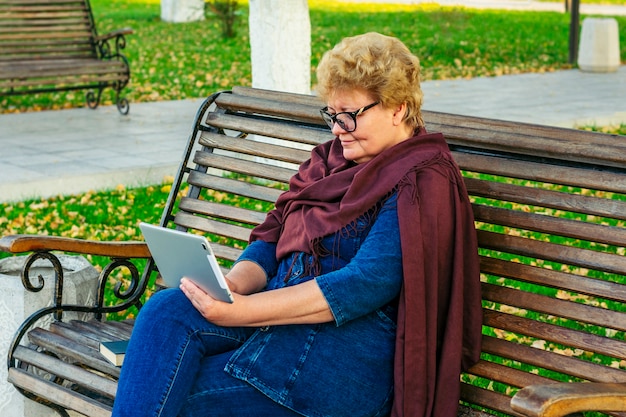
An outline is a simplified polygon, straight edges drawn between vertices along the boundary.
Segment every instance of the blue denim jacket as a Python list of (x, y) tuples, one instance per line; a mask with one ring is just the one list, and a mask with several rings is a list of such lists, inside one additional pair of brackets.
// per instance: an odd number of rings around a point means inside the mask
[(313, 261), (309, 254), (297, 253), (279, 261), (275, 260), (276, 244), (259, 241), (252, 242), (239, 259), (256, 262), (264, 269), (268, 277), (267, 291), (316, 279), (332, 311), (335, 322), (315, 325), (288, 325), (259, 329), (232, 357), (225, 370), (233, 376), (245, 380), (276, 401), (306, 416), (381, 416), (390, 413), (393, 387), (393, 364), (398, 296), (402, 285), (401, 253), (396, 198), (394, 194), (382, 206), (375, 219), (368, 221), (365, 216), (357, 220), (358, 226), (325, 238), (322, 243), (334, 255), (321, 257), (321, 274), (313, 277), (306, 265)]

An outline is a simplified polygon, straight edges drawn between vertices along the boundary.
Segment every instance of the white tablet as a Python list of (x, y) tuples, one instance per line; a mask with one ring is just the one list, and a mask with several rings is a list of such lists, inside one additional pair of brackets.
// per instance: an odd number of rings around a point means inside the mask
[(141, 222), (139, 225), (155, 263), (167, 287), (179, 287), (181, 278), (186, 277), (190, 279), (208, 294), (218, 300), (232, 303), (234, 299), (208, 241), (205, 237)]

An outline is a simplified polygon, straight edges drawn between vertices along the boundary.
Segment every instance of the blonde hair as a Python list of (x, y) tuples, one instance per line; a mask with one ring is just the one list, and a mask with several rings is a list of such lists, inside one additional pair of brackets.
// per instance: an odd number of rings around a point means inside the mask
[(420, 85), (420, 61), (399, 39), (373, 32), (345, 38), (331, 50), (325, 53), (317, 68), (317, 93), (325, 102), (335, 93), (342, 90), (361, 89), (371, 94), (384, 107), (390, 108), (406, 103), (407, 107), (404, 119), (409, 126), (416, 130), (424, 125), (421, 113), (423, 95)]

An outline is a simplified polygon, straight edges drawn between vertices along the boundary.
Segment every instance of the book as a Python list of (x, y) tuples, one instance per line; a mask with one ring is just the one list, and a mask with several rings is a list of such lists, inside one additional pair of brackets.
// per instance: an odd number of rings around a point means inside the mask
[(117, 341), (111, 341), (101, 342), (99, 350), (102, 355), (109, 361), (116, 366), (121, 366), (123, 362), (126, 350), (129, 340), (119, 340)]

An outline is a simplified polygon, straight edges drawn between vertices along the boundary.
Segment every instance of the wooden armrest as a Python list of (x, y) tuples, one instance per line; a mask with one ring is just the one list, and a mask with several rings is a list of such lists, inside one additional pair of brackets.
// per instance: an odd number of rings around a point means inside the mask
[(120, 29), (101, 35), (97, 36), (94, 40), (99, 41), (110, 39), (120, 35), (128, 35), (134, 33), (134, 31), (130, 28), (122, 28), (124, 29)]
[(135, 242), (104, 242), (51, 236), (37, 235), (11, 235), (0, 238), (0, 250), (14, 254), (41, 250), (58, 251), (114, 257), (125, 258), (150, 258), (151, 255), (145, 242), (133, 241)]
[(600, 411), (611, 412), (626, 411), (626, 383), (557, 383), (553, 384), (532, 385), (519, 390), (511, 401), (511, 408), (527, 416), (538, 417), (552, 417), (563, 416), (577, 412), (586, 411)]

